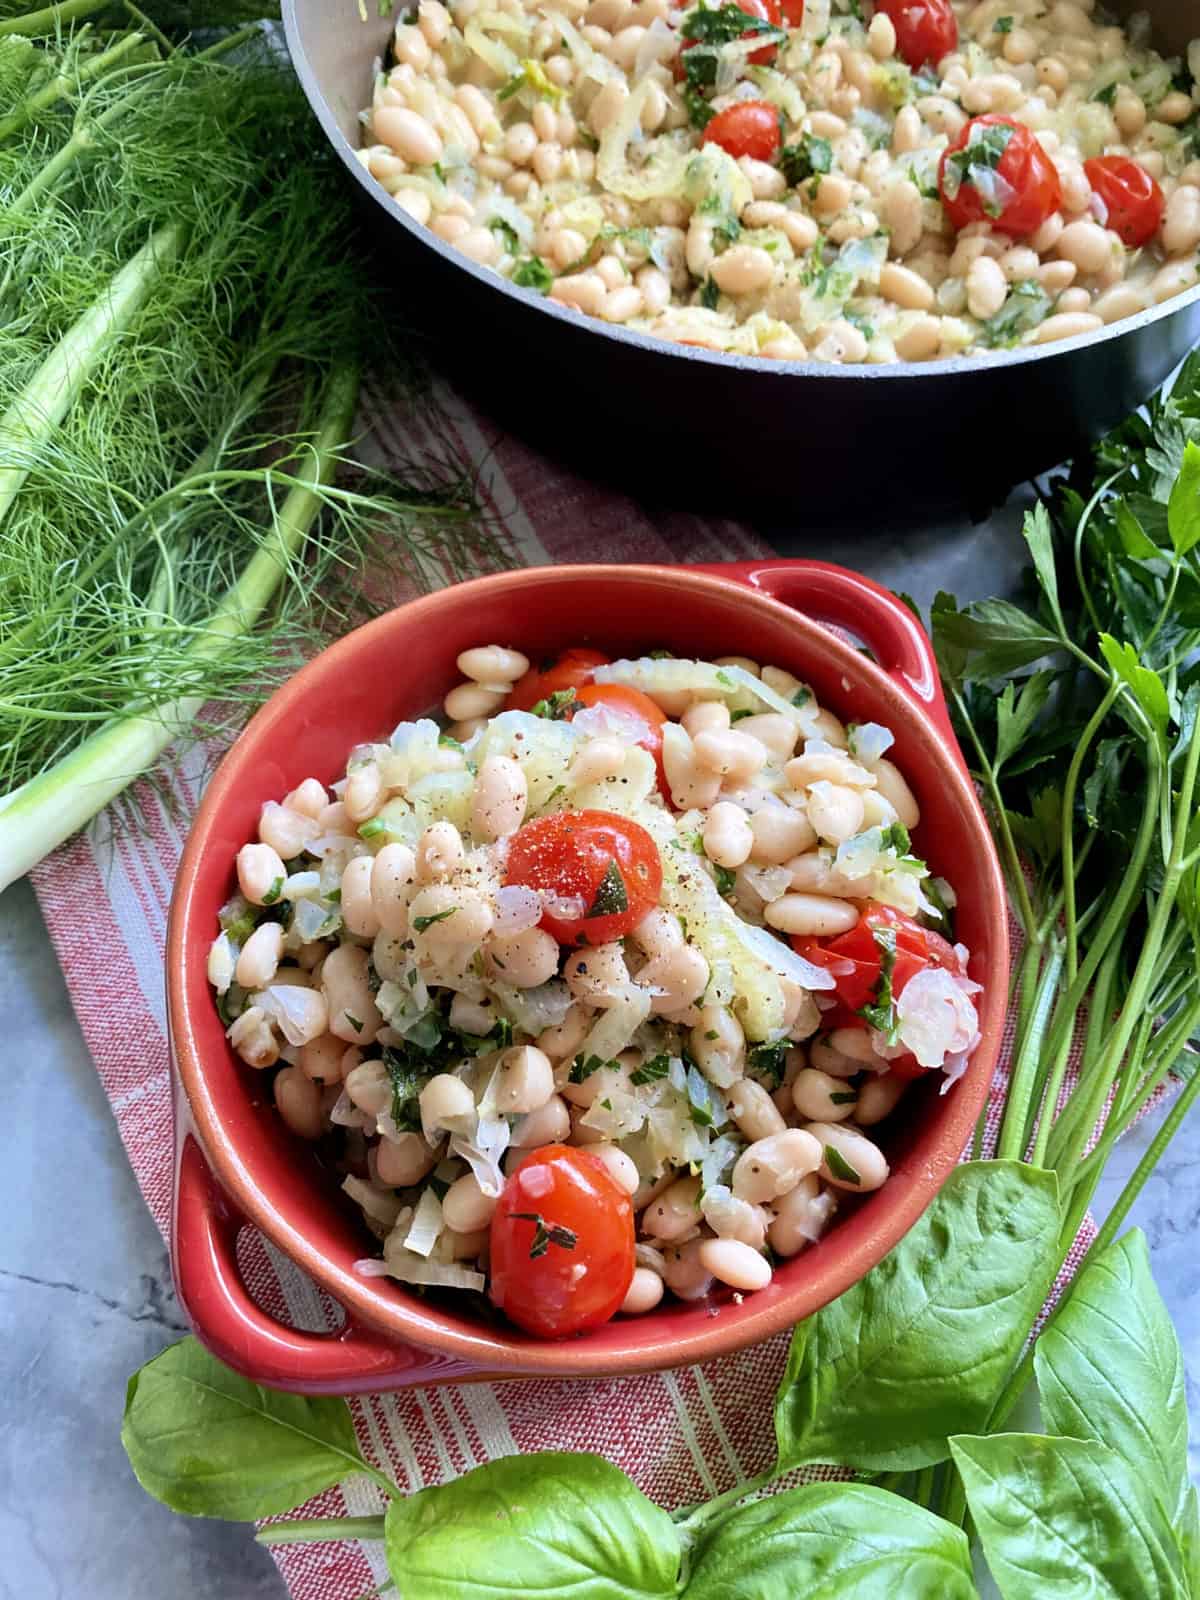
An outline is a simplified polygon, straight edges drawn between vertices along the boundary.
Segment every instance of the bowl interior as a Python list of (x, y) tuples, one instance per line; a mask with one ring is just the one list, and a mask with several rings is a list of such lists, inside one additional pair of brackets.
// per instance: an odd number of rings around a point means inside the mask
[[(678, 568), (553, 568), (480, 580), (401, 608), (342, 640), (302, 671), (264, 707), (233, 747), (211, 782), (186, 847), (172, 914), (168, 954), (176, 1058), (202, 1141), (240, 1208), (283, 1248), (368, 1321), (404, 1337), (503, 1365), (533, 1348), (565, 1371), (587, 1349), (608, 1364), (661, 1345), (664, 1365), (683, 1360), (691, 1343), (749, 1343), (807, 1314), (861, 1276), (916, 1219), (963, 1148), (991, 1076), (1003, 1011), (1007, 952), (996, 862), (970, 788), (926, 719), (915, 714), (895, 684), (848, 643), (764, 596)], [(783, 666), (813, 685), (819, 701), (847, 720), (879, 720), (896, 732), (895, 759), (908, 776), (923, 811), (914, 845), (959, 891), (958, 935), (972, 950), (971, 975), (984, 984), (984, 1038), (965, 1079), (943, 1098), (930, 1083), (913, 1093), (885, 1139), (895, 1175), (885, 1189), (846, 1209), (826, 1241), (780, 1268), (771, 1287), (738, 1306), (730, 1300), (671, 1305), (645, 1318), (613, 1323), (568, 1346), (547, 1347), (507, 1327), (489, 1328), (463, 1302), (422, 1300), (391, 1281), (357, 1277), (351, 1263), (378, 1249), (309, 1147), (290, 1137), (271, 1107), (266, 1077), (244, 1066), (227, 1045), (206, 979), (205, 961), (220, 906), (235, 888), (233, 861), (239, 845), (255, 837), (260, 807), (312, 774), (328, 784), (341, 775), (351, 745), (387, 735), (396, 722), (431, 710), (458, 679), (454, 658), (466, 647), (494, 640), (517, 646), (535, 660), (572, 644), (589, 643), (616, 655), (663, 647), (679, 655), (745, 654)]]

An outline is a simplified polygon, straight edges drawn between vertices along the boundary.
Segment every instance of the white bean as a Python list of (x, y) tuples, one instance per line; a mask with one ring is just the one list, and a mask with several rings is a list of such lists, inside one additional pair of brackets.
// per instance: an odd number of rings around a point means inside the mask
[(916, 827), (920, 820), (920, 811), (909, 785), (894, 763), (885, 757), (875, 763), (874, 768), (877, 789), (894, 808), (901, 823), (910, 830)]
[(485, 958), (489, 967), (505, 982), (522, 989), (537, 987), (554, 977), (558, 969), (559, 947), (556, 940), (543, 929), (535, 927), (510, 936), (492, 936), (485, 949)]
[(602, 1143), (590, 1146), (590, 1153), (602, 1162), (618, 1184), (626, 1193), (633, 1195), (640, 1186), (640, 1178), (636, 1165), (630, 1156), (614, 1144)]
[(392, 1088), (389, 1074), (382, 1060), (375, 1059), (359, 1062), (346, 1076), (344, 1083), (346, 1092), (356, 1106), (375, 1118), (389, 1111), (392, 1101)]
[(981, 255), (971, 264), (966, 276), (967, 307), (971, 315), (980, 320), (987, 320), (999, 312), (1007, 297), (1008, 283), (1002, 268), (997, 260), (987, 255)]
[(689, 1301), (702, 1298), (712, 1287), (713, 1277), (700, 1259), (699, 1252), (703, 1240), (695, 1239), (679, 1247), (671, 1248), (664, 1252), (663, 1281), (679, 1299)]
[(765, 251), (753, 245), (736, 245), (714, 260), (709, 274), (722, 291), (733, 296), (756, 292), (766, 287), (772, 279), (774, 268), (771, 256)]
[(389, 105), (377, 109), (372, 115), (372, 125), (375, 136), (413, 166), (433, 165), (440, 161), (443, 151), (442, 141), (436, 131), (424, 117), (406, 108)]
[(624, 768), (626, 757), (625, 747), (616, 739), (602, 737), (588, 740), (573, 758), (568, 775), (571, 786), (580, 787), (596, 783), (618, 776)]
[(274, 1065), (279, 1057), (279, 1047), (270, 1024), (263, 1011), (258, 1006), (250, 1006), (234, 1021), (227, 1033), (230, 1043), (241, 1059), (253, 1068), (261, 1070)]
[(514, 1123), (510, 1142), (514, 1148), (524, 1150), (562, 1142), (569, 1136), (571, 1128), (568, 1106), (561, 1096), (555, 1094), (541, 1107), (524, 1115)]
[(488, 717), (497, 711), (507, 696), (508, 690), (488, 688), (472, 681), (460, 684), (446, 695), (443, 704), (446, 715), (452, 721), (463, 721), (481, 717)]
[(757, 864), (782, 864), (816, 845), (817, 836), (805, 812), (787, 805), (772, 803), (763, 805), (751, 814), (749, 824), (753, 838), (750, 859)]
[(296, 1066), (284, 1066), (276, 1076), (273, 1086), (273, 1093), (276, 1107), (290, 1131), (307, 1140), (315, 1140), (321, 1136), (325, 1125), (321, 1089)]
[(703, 1074), (717, 1086), (728, 1086), (742, 1071), (745, 1055), (745, 1038), (741, 1025), (729, 1009), (720, 1005), (708, 1005), (701, 1008), (698, 1021), (691, 1030), (689, 1040), (691, 1054)]
[(753, 1142), (762, 1141), (785, 1130), (786, 1122), (766, 1089), (753, 1079), (741, 1079), (728, 1090), (727, 1102), (730, 1113), (739, 1130)]
[(700, 1178), (687, 1177), (673, 1183), (642, 1212), (642, 1231), (654, 1239), (669, 1243), (676, 1241), (696, 1227), (701, 1219), (699, 1207)]
[(491, 931), (495, 917), (490, 904), (479, 891), (469, 887), (456, 888), (443, 884), (435, 884), (420, 890), (410, 903), (411, 927), (430, 949), (448, 950), (480, 944)]
[(474, 1097), (468, 1084), (452, 1074), (443, 1073), (433, 1076), (418, 1095), (423, 1131), (427, 1140), (438, 1130), (446, 1128), (459, 1119), (471, 1117), (475, 1109)]
[(239, 953), (235, 969), (235, 981), (245, 989), (261, 989), (271, 982), (274, 977), (283, 953), (284, 929), (280, 923), (266, 922), (259, 925), (249, 936)]
[(855, 1121), (862, 1126), (874, 1125), (890, 1115), (902, 1096), (907, 1082), (895, 1073), (868, 1076), (859, 1088), (857, 1105), (854, 1112)]
[(845, 1082), (814, 1068), (805, 1068), (798, 1074), (791, 1087), (793, 1103), (797, 1112), (807, 1120), (835, 1122), (845, 1120), (854, 1114), (857, 1095)]
[(418, 841), (415, 858), (416, 879), (423, 884), (431, 884), (445, 879), (460, 868), (465, 860), (465, 850), (461, 836), (452, 821), (443, 819), (426, 826)]
[(1168, 200), (1162, 228), (1163, 248), (1171, 255), (1184, 254), (1200, 244), (1200, 190), (1190, 185), (1181, 185)]
[(693, 742), (696, 758), (703, 768), (735, 781), (745, 781), (754, 776), (767, 763), (768, 751), (763, 744), (751, 736), (730, 729), (726, 731), (713, 730), (701, 732)]
[(453, 1182), (442, 1198), (443, 1216), (447, 1226), (459, 1233), (468, 1233), (483, 1229), (490, 1221), (497, 1204), (497, 1199), (484, 1194), (474, 1173), (467, 1173)]
[(664, 1290), (663, 1279), (649, 1267), (636, 1267), (629, 1288), (619, 1309), (622, 1313), (632, 1315), (643, 1314), (653, 1309), (660, 1303)]
[(733, 802), (721, 801), (714, 805), (708, 813), (703, 830), (704, 853), (716, 864), (727, 869), (735, 869), (749, 859), (754, 843), (754, 835), (743, 808)]
[(624, 998), (629, 982), (629, 976), (620, 942), (613, 942), (608, 944), (575, 952), (568, 958), (563, 971), (563, 977), (574, 999), (586, 1002), (604, 1009), (610, 1008)]
[(680, 720), (683, 727), (693, 740), (699, 733), (707, 731), (721, 731), (730, 727), (731, 717), (728, 707), (721, 701), (698, 701), (689, 707), (683, 714)]
[(344, 944), (331, 951), (321, 969), (321, 989), (328, 1007), (329, 1031), (350, 1043), (367, 1044), (374, 1040), (383, 1020), (375, 1004), (368, 980), (368, 953), (360, 947)]
[(417, 1184), (437, 1163), (437, 1152), (429, 1146), (423, 1138), (414, 1132), (404, 1132), (396, 1142), (385, 1138), (375, 1147), (376, 1171), (380, 1182), (388, 1187), (405, 1188)]
[(768, 1202), (789, 1192), (801, 1178), (817, 1169), (822, 1159), (822, 1146), (816, 1137), (799, 1129), (786, 1130), (753, 1142), (740, 1156), (734, 1168), (731, 1187), (735, 1196), (754, 1204)]
[(536, 1046), (522, 1045), (506, 1050), (500, 1058), (496, 1092), (496, 1103), (501, 1115), (521, 1115), (539, 1110), (548, 1103), (554, 1093), (554, 1072), (549, 1058)]
[(374, 859), (370, 854), (352, 858), (343, 871), (341, 879), (341, 899), (340, 904), (343, 920), (348, 931), (357, 936), (373, 939), (381, 930), (381, 923), (372, 894)]
[(381, 804), (385, 793), (379, 766), (375, 761), (369, 761), (354, 769), (348, 776), (342, 800), (347, 815), (352, 822), (361, 823), (373, 816)]
[(328, 793), (319, 781), (310, 777), (285, 796), (283, 803), (285, 808), (318, 820), (323, 809), (329, 802)]
[(733, 1239), (704, 1239), (698, 1252), (701, 1265), (717, 1279), (742, 1292), (752, 1292), (764, 1288), (772, 1279), (772, 1269), (766, 1258), (749, 1245)]
[(320, 826), (314, 819), (272, 802), (267, 802), (262, 809), (258, 828), (260, 840), (275, 850), (284, 861), (290, 860), (302, 852), (305, 847), (320, 831)]
[(768, 1230), (768, 1242), (778, 1255), (789, 1257), (798, 1253), (810, 1242), (816, 1220), (815, 1207), (821, 1196), (820, 1182), (814, 1172), (802, 1178), (795, 1188), (779, 1199), (774, 1207), (775, 1217)]
[(863, 803), (861, 794), (856, 789), (825, 781), (820, 781), (810, 786), (807, 808), (808, 819), (819, 838), (833, 844), (843, 843), (859, 832), (863, 822)]
[(408, 901), (415, 884), (415, 854), (407, 844), (391, 843), (384, 846), (373, 859), (370, 884), (371, 898), (381, 929), (402, 940), (408, 933)]
[[(512, 685), (530, 669), (529, 659), (517, 651), (498, 644), (469, 648), (458, 655), (456, 665), (465, 678), (494, 689), (502, 685)], [(509, 138), (514, 130), (509, 128)]]
[(560, 1090), (565, 1099), (580, 1109), (589, 1109), (597, 1100), (609, 1099), (615, 1093), (628, 1093), (630, 1089), (630, 1070), (624, 1063), (618, 1061), (593, 1070), (579, 1082), (568, 1081)]
[(1112, 256), (1112, 240), (1104, 228), (1091, 221), (1075, 221), (1066, 225), (1058, 239), (1056, 248), (1059, 256), (1074, 263), (1081, 273), (1091, 275), (1098, 273), (1107, 265)]
[(881, 1150), (867, 1137), (853, 1128), (828, 1122), (813, 1122), (805, 1129), (821, 1148), (820, 1174), (823, 1180), (837, 1188), (862, 1193), (880, 1188), (889, 1177), (889, 1166)]
[(527, 781), (523, 770), (516, 760), (507, 756), (488, 756), (479, 770), (472, 799), (471, 826), (476, 837), (489, 842), (511, 835), (520, 827), (527, 805)]
[(568, 1010), (562, 1022), (543, 1031), (535, 1042), (554, 1062), (560, 1061), (575, 1054), (590, 1029), (592, 1015), (583, 1005), (574, 1004)]
[(788, 893), (764, 908), (764, 918), (770, 926), (791, 935), (824, 937), (847, 932), (857, 925), (859, 918), (858, 908), (853, 904), (819, 895), (803, 893)]
[(339, 1083), (343, 1077), (341, 1065), (343, 1056), (346, 1052), (345, 1042), (326, 1032), (309, 1041), (301, 1048), (299, 1065), (308, 1077), (323, 1083)]

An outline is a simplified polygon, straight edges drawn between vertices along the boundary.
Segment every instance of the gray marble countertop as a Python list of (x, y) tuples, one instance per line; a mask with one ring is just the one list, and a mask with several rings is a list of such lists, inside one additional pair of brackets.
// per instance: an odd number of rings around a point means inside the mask
[[(254, 1545), (245, 1528), (173, 1516), (142, 1494), (118, 1443), (126, 1380), (137, 1367), (184, 1331), (162, 1242), (142, 1202), (77, 1024), (34, 895), (24, 882), (0, 895), (0, 991), (8, 1130), (0, 1170), (0, 1214), (9, 1218), (0, 1240), (0, 1372), (5, 1411), (0, 1447), (0, 1596), (13, 1600), (192, 1600), (282, 1600), (284, 1588), (266, 1551)], [(1015, 507), (979, 527), (948, 526), (900, 539), (883, 527), (849, 547), (814, 530), (770, 536), (784, 553), (833, 556), (927, 601), (938, 587), (969, 597), (1004, 590), (1021, 561)], [(1200, 1120), (1194, 1119), (1177, 1139), (1129, 1218), (1148, 1234), (1155, 1273), (1184, 1342), (1194, 1434), (1200, 1440), (1200, 1257), (1194, 1244), (1200, 1219)], [(1110, 1206), (1154, 1130), (1151, 1118), (1119, 1147), (1099, 1193), (1099, 1212)], [(1193, 1445), (1193, 1472), (1200, 1478), (1200, 1451)]]

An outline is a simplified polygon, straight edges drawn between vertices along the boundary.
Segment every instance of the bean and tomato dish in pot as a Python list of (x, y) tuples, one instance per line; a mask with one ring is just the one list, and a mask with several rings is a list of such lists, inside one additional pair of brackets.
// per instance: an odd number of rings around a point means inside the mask
[(1197, 283), (1200, 242), (1200, 39), (1181, 58), (1164, 59), (1151, 48), (1144, 14), (1119, 27), (1090, 0), (579, 0), (422, 0), (402, 14), (364, 119), (362, 163), (411, 217), (476, 262), (572, 311), (678, 343), (767, 358), (844, 363), (914, 361), (998, 351), (1082, 335), (1169, 300)]
[(792, 673), (736, 656), (712, 662), (657, 655), (615, 661), (582, 646), (536, 667), (511, 647), (478, 646), (457, 657), (464, 680), (445, 697), (446, 726), (431, 718), (401, 723), (386, 742), (356, 746), (332, 792), (314, 776), (262, 808), (257, 837), (237, 852), (238, 891), (223, 909), (207, 967), (232, 1047), (249, 1068), (273, 1072), (272, 1100), (290, 1130), (320, 1147), (383, 1249), (357, 1269), (415, 1285), (484, 1291), (511, 1321), (535, 1336), (560, 1337), (655, 1308), (667, 1292), (682, 1300), (765, 1289), (776, 1266), (819, 1240), (843, 1197), (881, 1189), (890, 1167), (875, 1133), (914, 1081), (934, 1072), (949, 1089), (978, 1042), (977, 985), (952, 931), (954, 892), (913, 851), (920, 810), (880, 724), (843, 725)]

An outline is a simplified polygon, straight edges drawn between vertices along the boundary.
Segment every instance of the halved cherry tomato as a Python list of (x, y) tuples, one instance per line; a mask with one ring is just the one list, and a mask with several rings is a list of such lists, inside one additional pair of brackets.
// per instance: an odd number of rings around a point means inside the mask
[(896, 932), (896, 953), (892, 971), (892, 994), (898, 996), (917, 973), (931, 966), (942, 967), (959, 975), (963, 970), (955, 949), (939, 934), (924, 927), (900, 911), (876, 902), (865, 902), (856, 928), (832, 939), (794, 938), (792, 944), (799, 955), (831, 972), (835, 979), (836, 993), (841, 1004), (856, 1014), (875, 999), (882, 970), (882, 955), (874, 931), (887, 926)]
[(761, 161), (769, 161), (781, 144), (778, 109), (767, 101), (749, 100), (728, 107), (714, 116), (703, 131), (702, 143), (715, 142), (735, 158), (748, 156)]
[(637, 823), (618, 815), (597, 810), (557, 812), (524, 824), (510, 840), (505, 885), (521, 885), (550, 892), (560, 901), (578, 901), (578, 914), (562, 909), (544, 913), (540, 925), (562, 944), (597, 946), (625, 936), (658, 902), (662, 881), (662, 867), (657, 847), (651, 835)]
[(584, 1331), (609, 1320), (620, 1307), (631, 1283), (635, 1262), (634, 1216), (630, 1198), (599, 1159), (583, 1149), (551, 1144), (532, 1152), (517, 1167), (505, 1185), (490, 1224), (491, 1299), (510, 1320), (536, 1337), (557, 1338)]
[(787, 26), (791, 28), (797, 28), (802, 25), (804, 16), (804, 0), (783, 0), (782, 7), (782, 17)]
[(548, 665), (531, 668), (514, 686), (505, 703), (505, 709), (528, 711), (537, 703), (556, 692), (590, 683), (595, 667), (609, 664), (609, 658), (600, 652), (584, 647), (572, 647), (562, 653)]
[[(957, 230), (982, 220), (1014, 238), (1030, 235), (1061, 205), (1061, 186), (1056, 167), (1030, 129), (1008, 117), (990, 114), (973, 118), (943, 152), (939, 163), (938, 187), (947, 216)], [(994, 173), (1005, 187), (1003, 201), (981, 194), (972, 179), (970, 167), (955, 159), (959, 152), (978, 152), (979, 160), (971, 164)], [(996, 160), (996, 138), (988, 133), (992, 129), (1010, 130), (1001, 155)]]
[(658, 774), (658, 787), (664, 795), (669, 794), (662, 758), (662, 728), (667, 719), (665, 715), (650, 697), (632, 686), (621, 684), (593, 684), (584, 685), (576, 691), (576, 700), (581, 707), (608, 706), (624, 720), (640, 723), (643, 731), (634, 742), (653, 756)]
[[(780, 0), (737, 0), (738, 9), (754, 20), (764, 21), (778, 27), (783, 25), (784, 10)], [(756, 65), (770, 65), (777, 53), (777, 45), (770, 43), (748, 56), (749, 62)], [(695, 46), (699, 41), (685, 36), (673, 69), (673, 75), (676, 81), (680, 81), (686, 76), (682, 60), (683, 53)], [(747, 30), (741, 38), (753, 37), (752, 30)], [(803, 0), (799, 0), (801, 16), (803, 12)]]
[(1142, 246), (1158, 231), (1165, 209), (1165, 197), (1157, 182), (1141, 167), (1129, 158), (1113, 155), (1092, 158), (1084, 162), (1084, 170), (1095, 194), (1099, 196), (1107, 211), (1106, 224), (1130, 249)]
[(875, 11), (886, 15), (893, 24), (896, 34), (898, 56), (914, 71), (930, 63), (936, 63), (956, 48), (958, 41), (957, 21), (948, 0), (876, 0)]

